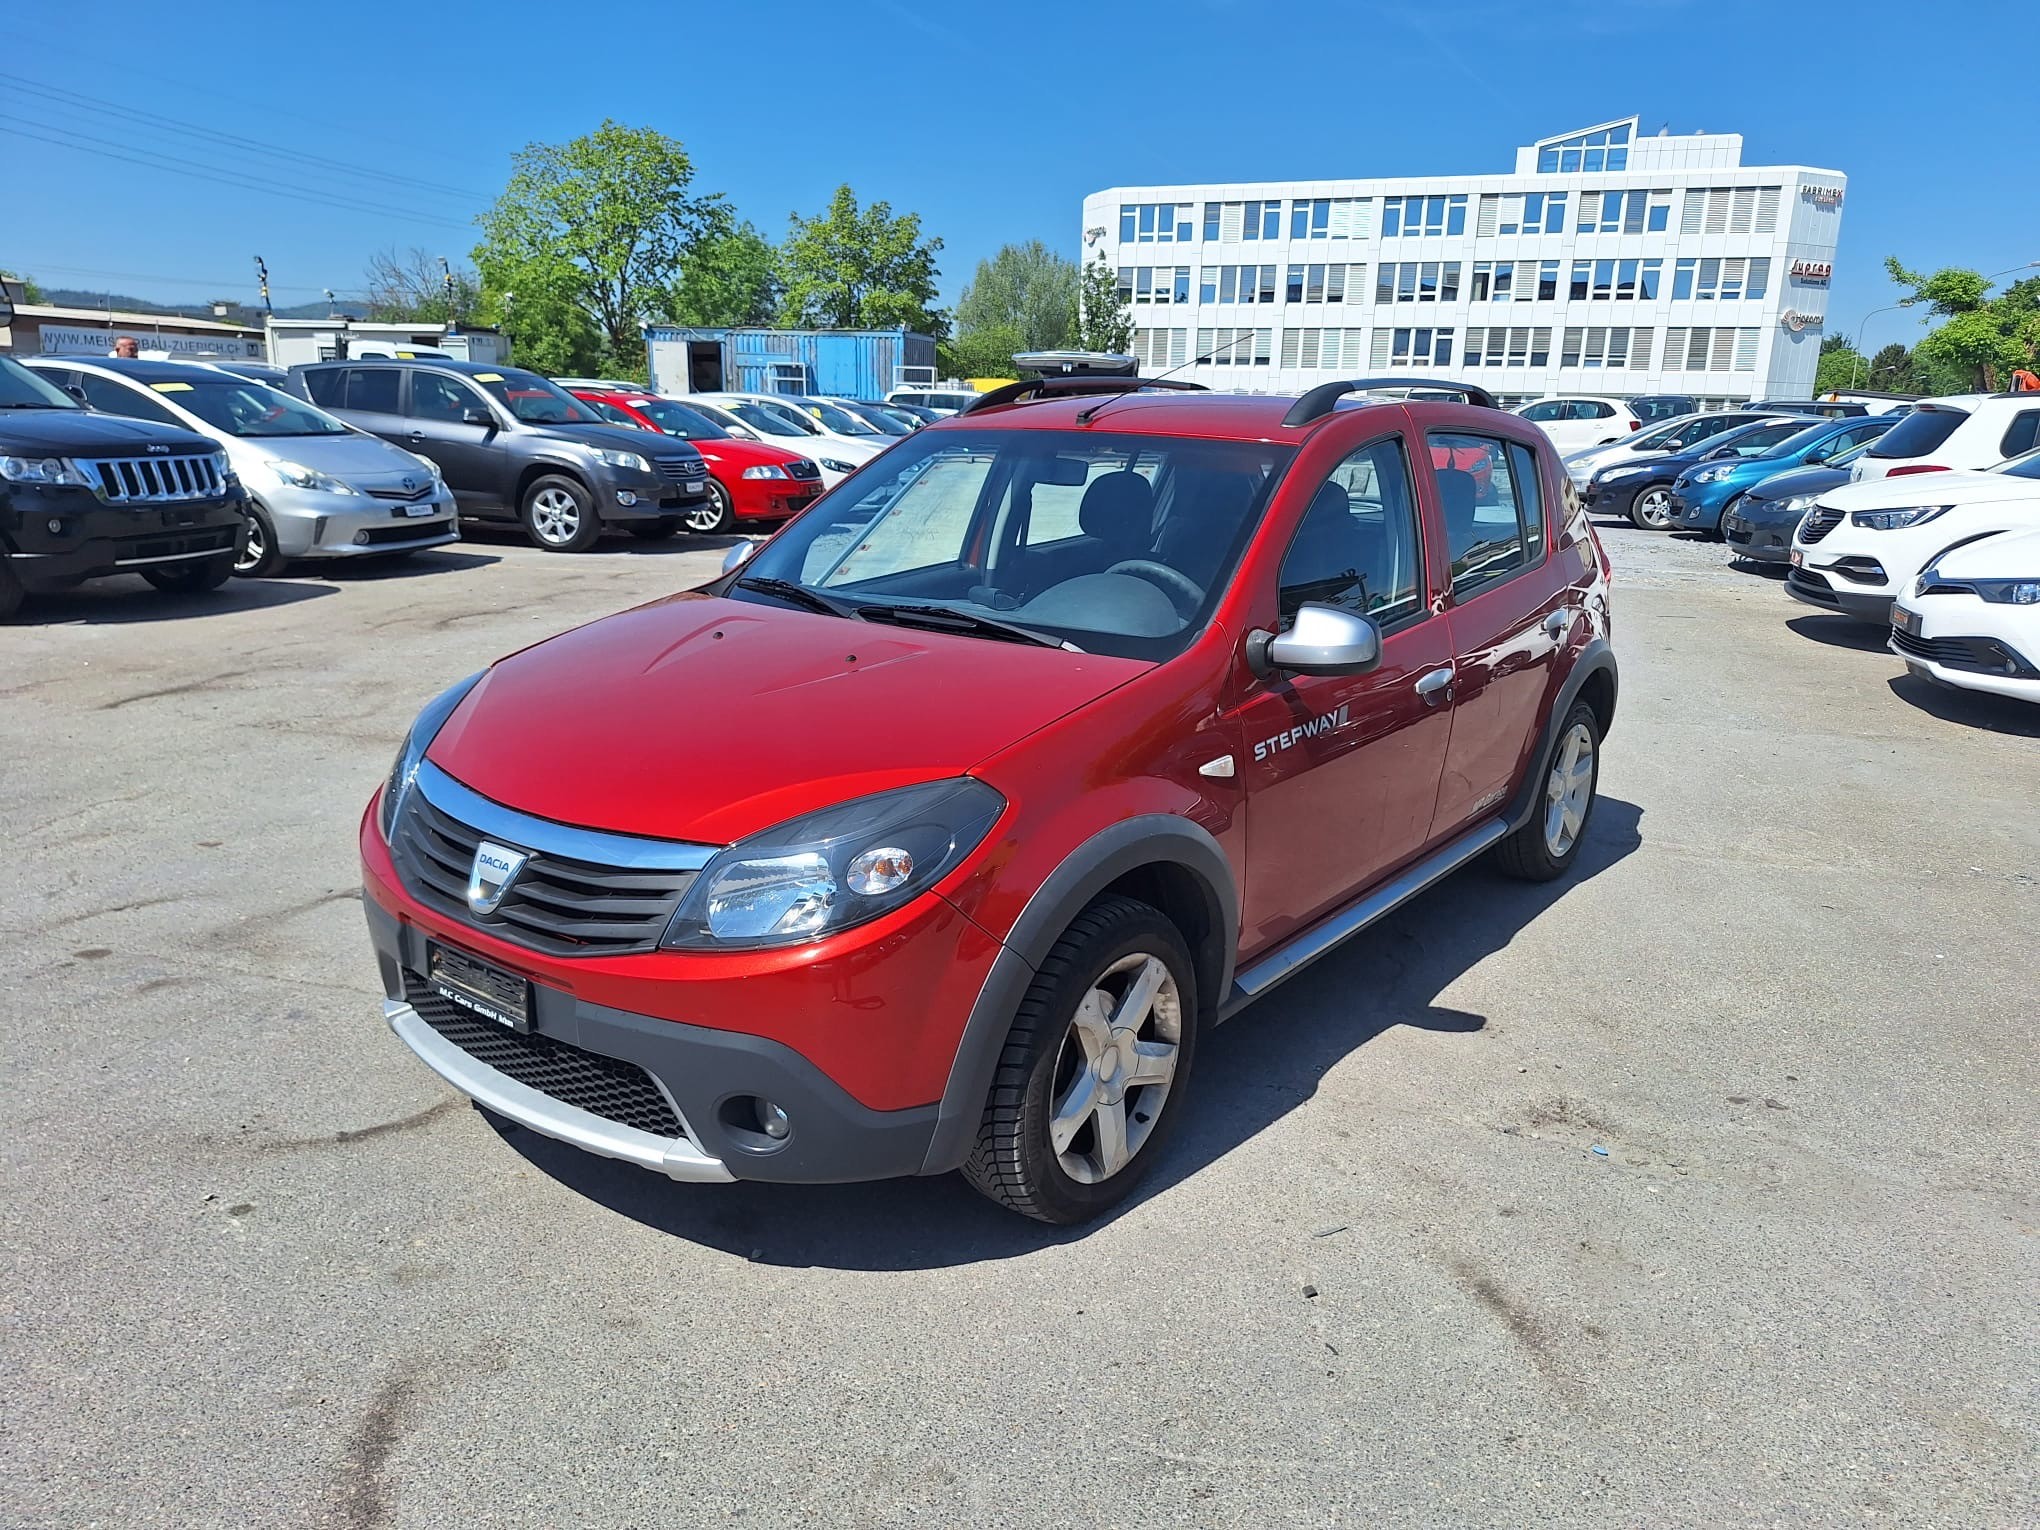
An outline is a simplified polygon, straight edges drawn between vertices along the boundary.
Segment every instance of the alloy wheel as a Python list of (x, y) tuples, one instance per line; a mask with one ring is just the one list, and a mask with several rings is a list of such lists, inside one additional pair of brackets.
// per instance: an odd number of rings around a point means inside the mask
[(713, 534), (726, 529), (734, 522), (725, 491), (711, 479), (703, 502), (692, 507), (684, 514), (684, 524), (689, 531), (699, 534)]
[(1646, 526), (1653, 529), (1663, 529), (1671, 524), (1671, 497), (1669, 489), (1654, 488), (1644, 492), (1637, 501), (1637, 519)]
[(542, 540), (550, 544), (563, 545), (573, 540), (581, 527), (581, 510), (573, 496), (563, 489), (549, 487), (539, 491), (532, 501), (531, 518), (533, 531)]
[(1593, 792), (1595, 772), (1595, 747), (1592, 734), (1584, 724), (1575, 724), (1563, 738), (1547, 783), (1547, 804), (1544, 822), (1545, 844), (1552, 857), (1564, 857), (1572, 848), (1584, 822)]
[(249, 574), (262, 566), (269, 554), (266, 532), (262, 522), (258, 517), (250, 516), (248, 521), (243, 542), (234, 564), (234, 571), (238, 574)]
[(1138, 951), (1112, 962), (1093, 982), (1079, 1004), (1062, 1041), (1053, 1073), (1050, 1145), (1063, 1171), (1074, 1181), (1093, 1185), (1113, 1177), (1135, 1159), (1151, 1136), (1167, 1102), (1176, 1072), (1185, 1019), (1180, 994), (1166, 963), (1150, 952)]

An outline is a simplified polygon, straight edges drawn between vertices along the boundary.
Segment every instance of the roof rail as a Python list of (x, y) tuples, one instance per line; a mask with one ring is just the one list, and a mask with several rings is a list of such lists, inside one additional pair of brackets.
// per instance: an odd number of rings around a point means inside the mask
[(1130, 393), (1146, 389), (1209, 391), (1201, 384), (1180, 379), (1079, 375), (1042, 377), (1010, 383), (982, 394), (959, 413), (966, 413), (987, 407), (1031, 401), (1038, 398), (1097, 394)]
[(1301, 396), (1280, 422), (1287, 427), (1311, 423), (1332, 412), (1340, 399), (1352, 393), (1392, 387), (1411, 389), (1417, 388), (1462, 394), (1468, 404), (1491, 409), (1500, 407), (1491, 393), (1475, 385), (1450, 380), (1399, 376), (1387, 376), (1328, 382), (1313, 388)]

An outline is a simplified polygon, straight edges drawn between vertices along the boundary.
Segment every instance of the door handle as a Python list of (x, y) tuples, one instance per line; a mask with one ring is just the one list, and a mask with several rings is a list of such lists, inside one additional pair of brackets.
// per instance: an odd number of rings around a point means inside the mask
[(1570, 612), (1564, 607), (1549, 613), (1543, 623), (1544, 632), (1554, 641), (1560, 640), (1569, 624)]
[(1432, 671), (1419, 678), (1415, 684), (1415, 690), (1428, 704), (1435, 705), (1442, 697), (1449, 697), (1451, 684), (1455, 674), (1454, 667), (1447, 666)]

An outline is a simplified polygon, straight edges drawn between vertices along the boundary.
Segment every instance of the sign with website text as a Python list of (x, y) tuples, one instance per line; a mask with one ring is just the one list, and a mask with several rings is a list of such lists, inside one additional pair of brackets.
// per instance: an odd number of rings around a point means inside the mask
[(47, 354), (108, 356), (118, 338), (125, 336), (135, 339), (142, 353), (163, 352), (173, 358), (217, 356), (260, 360), (263, 353), (260, 341), (227, 335), (163, 334), (141, 329), (104, 329), (64, 326), (46, 323), (40, 326), (40, 349)]

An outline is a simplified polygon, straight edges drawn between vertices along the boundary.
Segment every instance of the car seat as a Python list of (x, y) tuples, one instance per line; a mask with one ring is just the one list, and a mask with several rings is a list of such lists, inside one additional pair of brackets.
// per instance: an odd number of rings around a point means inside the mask
[(1103, 555), (1098, 567), (1100, 571), (1122, 561), (1152, 557), (1153, 490), (1145, 476), (1130, 470), (1121, 470), (1102, 475), (1087, 486), (1079, 508), (1079, 531), (1099, 544)]

